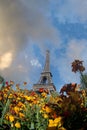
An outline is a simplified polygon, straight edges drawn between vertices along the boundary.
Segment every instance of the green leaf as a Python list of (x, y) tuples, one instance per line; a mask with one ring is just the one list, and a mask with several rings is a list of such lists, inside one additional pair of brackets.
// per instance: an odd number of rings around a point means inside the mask
[(3, 107), (2, 115), (0, 121), (0, 125), (2, 125), (4, 116), (9, 106), (10, 102), (10, 100), (8, 99), (4, 108)]
[(29, 129), (34, 130), (34, 122), (31, 122), (31, 128)]

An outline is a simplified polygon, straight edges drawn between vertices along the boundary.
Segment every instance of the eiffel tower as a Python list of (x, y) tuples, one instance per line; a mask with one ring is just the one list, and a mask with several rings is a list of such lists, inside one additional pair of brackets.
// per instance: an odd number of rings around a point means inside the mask
[(52, 81), (52, 75), (50, 71), (50, 53), (48, 49), (46, 52), (46, 59), (44, 68), (42, 72), (39, 80), (38, 83), (33, 85), (33, 90), (37, 92), (42, 88), (45, 90), (48, 90), (49, 93), (53, 91), (56, 91), (56, 87), (54, 85)]

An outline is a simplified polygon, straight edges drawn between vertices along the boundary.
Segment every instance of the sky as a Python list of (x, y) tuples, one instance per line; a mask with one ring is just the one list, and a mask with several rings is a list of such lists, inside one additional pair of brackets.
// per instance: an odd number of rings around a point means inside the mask
[(72, 72), (71, 63), (76, 59), (78, 59), (84, 61), (83, 64), (86, 69), (87, 65), (87, 0), (0, 0), (0, 75), (2, 75), (5, 79), (7, 81), (13, 80), (16, 83), (21, 83), (25, 81), (26, 81), (28, 85), (28, 89), (31, 89), (33, 84), (37, 83), (40, 77), (40, 73), (41, 73), (44, 67), (45, 62), (46, 50), (50, 50), (50, 70), (53, 76), (52, 78), (53, 82), (57, 89), (59, 91), (62, 86), (67, 83), (73, 83), (71, 82), (79, 83), (80, 81), (80, 76), (77, 72), (76, 74)]

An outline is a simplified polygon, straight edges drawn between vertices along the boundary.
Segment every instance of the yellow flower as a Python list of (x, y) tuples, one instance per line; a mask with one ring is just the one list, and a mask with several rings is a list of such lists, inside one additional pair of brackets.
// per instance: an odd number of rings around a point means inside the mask
[(63, 122), (62, 121), (62, 117), (60, 116), (56, 118), (55, 117), (54, 124), (55, 124), (59, 127), (61, 127)]
[(16, 122), (15, 125), (16, 128), (20, 128), (21, 126), (19, 122)]
[(63, 127), (59, 127), (61, 128), (58, 128), (58, 130), (67, 130)]
[(45, 105), (42, 105), (42, 111), (45, 111)]
[(45, 111), (41, 110), (40, 109), (40, 113), (43, 113)]
[(25, 105), (21, 102), (19, 101), (17, 105), (18, 107), (25, 108)]
[(9, 121), (12, 122), (14, 121), (14, 116), (13, 115), (9, 115)]
[(11, 93), (8, 98), (13, 98), (13, 95)]
[(30, 108), (33, 104), (31, 103), (29, 103)]
[(82, 90), (82, 96), (85, 97), (86, 95), (86, 91), (84, 90)]
[(46, 114), (42, 115), (45, 117), (43, 118), (48, 118), (48, 115)]
[(54, 125), (54, 120), (50, 119), (49, 120), (49, 127), (53, 127)]
[(14, 107), (14, 111), (18, 114), (20, 110), (20, 108), (16, 106)]
[(19, 97), (17, 97), (17, 100), (21, 100), (21, 98)]
[(25, 96), (25, 99), (28, 101), (32, 100), (32, 97), (30, 96)]
[(26, 116), (24, 114), (20, 112), (19, 115), (20, 118), (24, 118)]
[(57, 124), (61, 121), (62, 117), (60, 116), (56, 118), (55, 117), (54, 123), (58, 123)]
[(50, 107), (46, 106), (45, 111), (48, 113), (52, 112), (52, 109)]
[(53, 122), (55, 121), (51, 119), (49, 119), (49, 123), (48, 127), (57, 127), (57, 123)]
[(7, 94), (4, 94), (4, 97), (7, 98)]
[(49, 120), (49, 125), (47, 126), (52, 127), (58, 127), (56, 126), (61, 127), (62, 123), (61, 121), (62, 117), (59, 117), (54, 120), (50, 119)]
[(9, 121), (9, 115), (7, 113), (5, 117), (7, 121), (8, 119)]
[(41, 97), (46, 97), (48, 95), (44, 92), (40, 94), (43, 96)]

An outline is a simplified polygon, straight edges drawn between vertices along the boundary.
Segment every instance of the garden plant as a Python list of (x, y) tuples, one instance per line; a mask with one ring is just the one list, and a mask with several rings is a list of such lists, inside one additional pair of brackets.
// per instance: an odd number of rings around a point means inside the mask
[[(0, 130), (86, 130), (87, 128), (87, 75), (83, 72), (85, 71), (85, 67), (83, 66), (83, 62), (78, 60), (75, 60), (72, 64), (72, 71), (76, 73), (77, 71), (80, 75), (81, 84), (73, 83), (68, 83), (66, 84), (62, 87), (61, 88), (60, 92), (55, 92), (49, 93), (49, 91), (45, 89), (41, 88), (40, 89), (38, 93), (33, 91), (34, 90), (29, 90), (24, 87), (24, 89), (21, 89), (21, 85), (17, 84), (15, 86), (13, 81), (7, 82), (3, 85), (5, 86), (0, 87)], [(24, 82), (23, 86), (26, 86), (27, 82)]]

